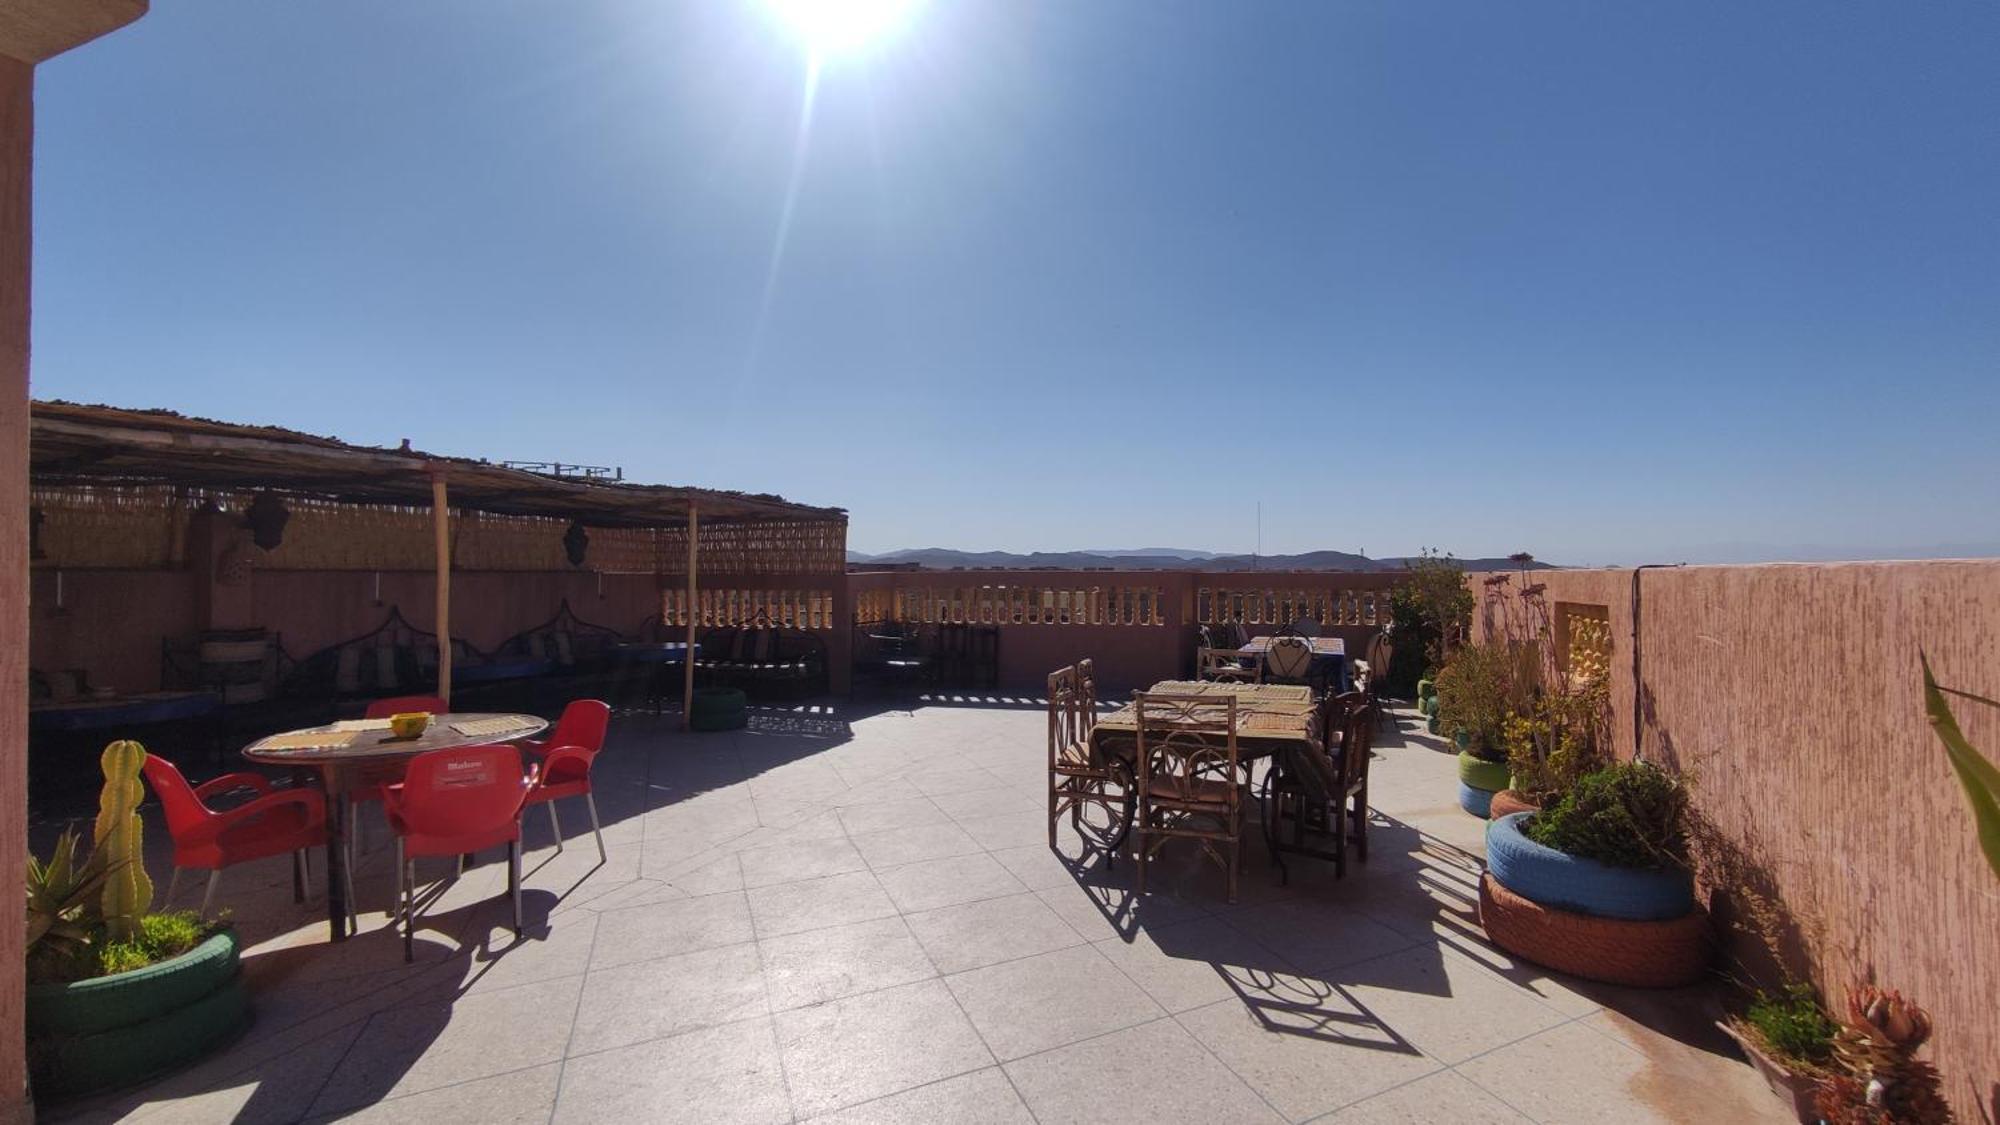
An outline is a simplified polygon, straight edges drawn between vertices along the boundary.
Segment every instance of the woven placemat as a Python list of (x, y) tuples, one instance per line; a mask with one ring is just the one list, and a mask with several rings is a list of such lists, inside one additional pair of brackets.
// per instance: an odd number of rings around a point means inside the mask
[(502, 736), (531, 729), (531, 725), (519, 719), (508, 717), (491, 718), (459, 721), (450, 724), (452, 730), (469, 737), (485, 737)]
[(351, 746), (361, 732), (354, 731), (321, 731), (292, 733), (272, 736), (262, 741), (256, 750), (276, 752), (339, 749)]

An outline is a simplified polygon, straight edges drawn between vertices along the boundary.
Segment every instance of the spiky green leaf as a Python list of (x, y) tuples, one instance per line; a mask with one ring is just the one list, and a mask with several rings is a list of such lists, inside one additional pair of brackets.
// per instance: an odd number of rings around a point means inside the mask
[(1973, 812), (1981, 848), (1996, 877), (2000, 877), (2000, 771), (1971, 745), (1960, 729), (1944, 695), (1936, 682), (1926, 656), (1919, 654), (1923, 672), (1926, 708), (1930, 722), (1946, 749), (1949, 760), (1965, 791)]

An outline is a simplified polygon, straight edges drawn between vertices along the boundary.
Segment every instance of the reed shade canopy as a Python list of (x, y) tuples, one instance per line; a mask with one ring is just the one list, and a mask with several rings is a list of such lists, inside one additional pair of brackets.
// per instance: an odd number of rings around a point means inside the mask
[[(662, 549), (652, 553), (661, 574), (679, 570), (684, 546), (689, 604), (695, 603), (698, 535), (724, 536), (733, 562), (758, 540), (758, 525), (770, 525), (773, 547), (814, 556), (787, 560), (786, 571), (844, 568), (846, 511), (794, 503), (771, 495), (546, 474), (475, 459), (435, 455), (410, 448), (370, 447), (287, 429), (193, 418), (169, 412), (40, 400), (31, 404), (31, 487), (38, 493), (52, 489), (110, 493), (154, 490), (284, 497), (312, 506), (429, 510), (438, 531), (433, 547), (412, 546), (405, 566), (435, 565), (439, 584), (437, 636), (449, 638), (450, 511), (553, 521), (559, 536), (566, 529), (656, 532)], [(449, 668), (441, 659), (439, 694), (449, 700)]]

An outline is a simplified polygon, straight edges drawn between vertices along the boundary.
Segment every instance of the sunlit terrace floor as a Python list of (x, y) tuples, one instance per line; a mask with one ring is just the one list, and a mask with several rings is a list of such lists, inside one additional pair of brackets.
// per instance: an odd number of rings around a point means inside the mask
[(620, 715), (595, 776), (611, 859), (600, 867), (580, 810), (564, 809), (569, 844), (558, 856), (540, 810), (530, 818), (525, 940), (507, 928), (503, 865), (489, 858), (428, 902), (412, 967), (381, 912), (392, 898), (388, 836), (376, 818), (360, 886), (365, 933), (337, 948), (326, 944), (322, 903), (292, 904), (288, 863), (231, 870), (222, 890), (247, 936), (258, 1019), (242, 1040), (192, 1071), (97, 1102), (44, 1108), (49, 1120), (280, 1121), (350, 1115), (416, 1121), (962, 1122), (1489, 1121), (1783, 1121), (1772, 1097), (1710, 1028), (1706, 993), (1637, 994), (1558, 979), (1489, 948), (1473, 916), (1483, 824), (1456, 809), (1453, 758), (1406, 719), (1378, 737), (1371, 859), (1337, 883), (1326, 866), (1299, 859), (1285, 888), (1254, 843), (1239, 905), (1226, 906), (1214, 867), (1175, 863), (1142, 903), (1125, 891), (1129, 866), (1072, 868), (1048, 852), (1042, 807), (1045, 716), (1037, 707), (986, 703), (759, 713), (747, 732), (683, 736), (670, 716)]

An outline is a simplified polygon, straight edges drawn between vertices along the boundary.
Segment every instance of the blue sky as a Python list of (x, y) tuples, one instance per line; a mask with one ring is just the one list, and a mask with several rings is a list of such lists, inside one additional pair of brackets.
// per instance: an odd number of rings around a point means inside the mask
[(2000, 8), (1990, 3), (1700, 4), (928, 0), (890, 34), (819, 67), (803, 142), (808, 53), (759, 0), (342, 0), (157, 0), (149, 17), (39, 70), (33, 383), (38, 396), (160, 407), (459, 454), (617, 464), (638, 479), (760, 490), (852, 510), (851, 546), (1030, 550), (1163, 545), (1248, 550), (1262, 501), (1264, 550), (1531, 552), (1574, 563), (2000, 550)]

